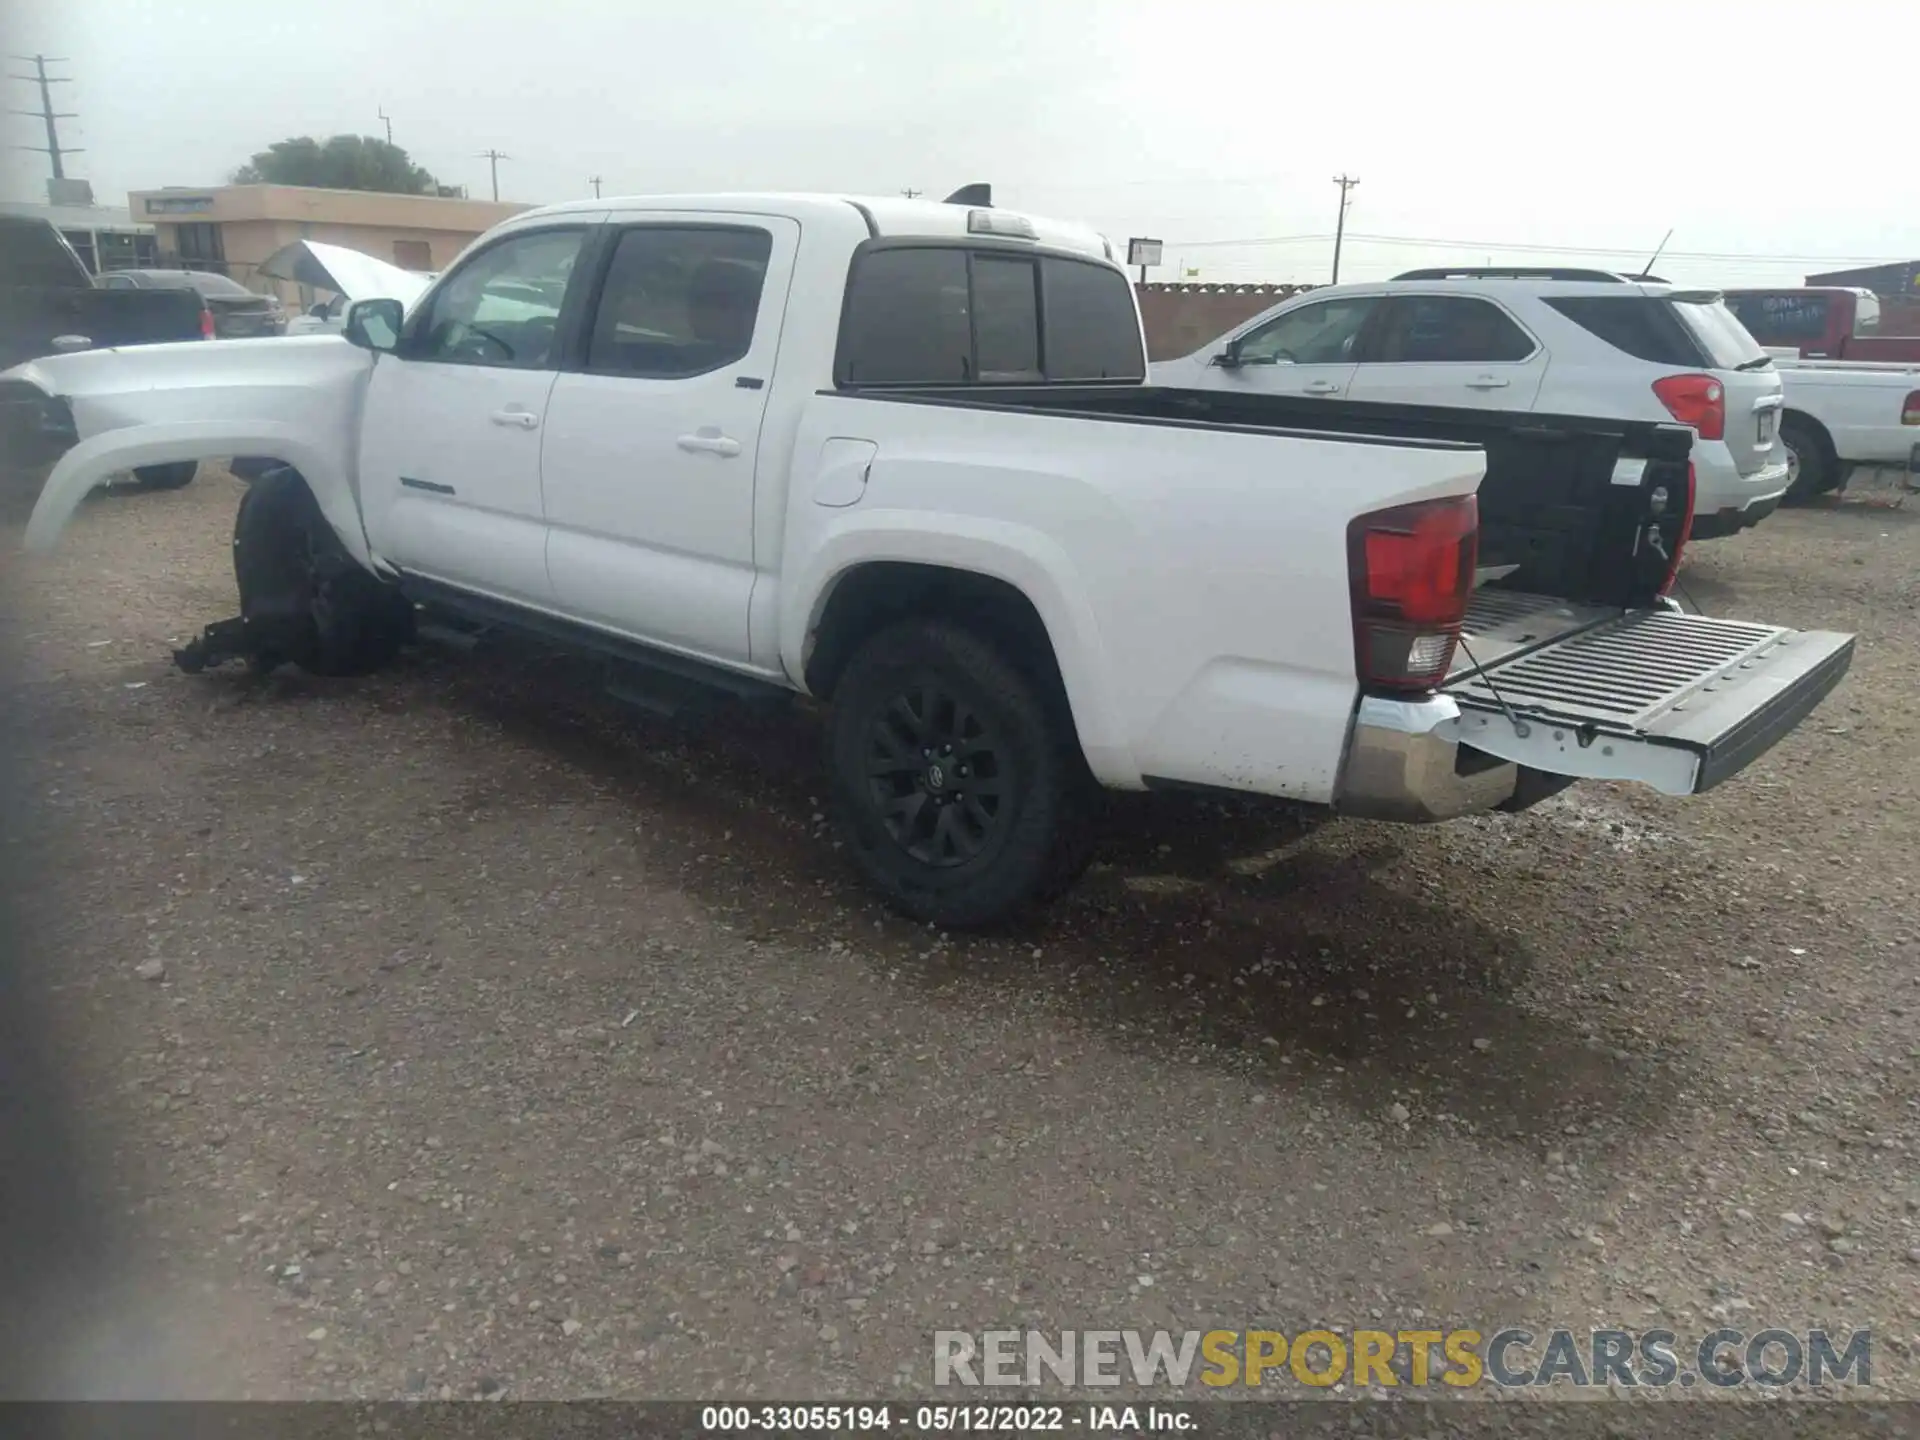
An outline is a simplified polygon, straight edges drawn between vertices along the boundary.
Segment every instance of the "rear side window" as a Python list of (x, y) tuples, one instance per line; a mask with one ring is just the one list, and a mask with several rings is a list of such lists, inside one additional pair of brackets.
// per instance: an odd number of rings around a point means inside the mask
[(756, 227), (686, 227), (639, 225), (620, 234), (605, 275), (589, 339), (586, 368), (591, 372), (654, 379), (688, 378), (721, 369), (745, 358), (752, 345), (772, 240), (770, 232)]
[(1662, 299), (1639, 295), (1551, 297), (1545, 303), (1600, 340), (1637, 359), (1659, 365), (1686, 368), (1707, 363), (1700, 344), (1674, 313), (1673, 305)]
[(857, 257), (845, 299), (839, 365), (841, 384), (930, 385), (1143, 380), (1147, 370), (1136, 310), (1125, 277), (1107, 267), (1054, 257), (951, 246), (897, 246), (872, 249)]
[(1503, 310), (1484, 300), (1460, 296), (1398, 296), (1388, 299), (1378, 334), (1361, 358), (1371, 363), (1512, 363), (1524, 360), (1536, 350), (1536, 344)]

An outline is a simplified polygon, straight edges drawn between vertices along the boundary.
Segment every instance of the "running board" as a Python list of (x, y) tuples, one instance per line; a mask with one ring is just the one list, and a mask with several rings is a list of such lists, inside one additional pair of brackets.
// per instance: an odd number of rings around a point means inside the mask
[(1475, 750), (1546, 773), (1593, 779), (1638, 781), (1671, 795), (1699, 794), (1742, 770), (1796, 727), (1842, 679), (1851, 664), (1855, 637), (1654, 610), (1635, 612), (1477, 670), (1446, 689), (1463, 712), (1451, 725), (1454, 740)]
[(738, 701), (787, 703), (793, 693), (769, 681), (659, 649), (556, 616), (411, 575), (401, 580), (402, 592), (425, 612), (420, 625), (440, 633), (435, 637), (464, 634), (479, 638), (475, 631), (507, 630), (569, 653), (604, 662), (606, 689), (615, 697), (667, 715), (689, 707), (699, 697), (725, 696)]

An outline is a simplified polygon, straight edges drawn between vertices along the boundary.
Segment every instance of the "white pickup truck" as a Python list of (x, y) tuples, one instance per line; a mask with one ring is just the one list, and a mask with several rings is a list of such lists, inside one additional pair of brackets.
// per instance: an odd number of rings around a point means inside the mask
[(1783, 386), (1784, 404), (1779, 427), (1792, 475), (1787, 499), (1801, 500), (1845, 487), (1854, 471), (1870, 469), (1900, 472), (1907, 488), (1920, 488), (1920, 365), (1801, 359), (1797, 353), (1774, 349), (1771, 353)]
[(383, 298), (355, 304), (344, 336), (157, 347), (35, 361), (0, 378), (64, 417), (76, 440), (49, 477), (27, 531), (29, 547), (50, 547), (88, 490), (127, 466), (240, 453), (284, 461), (243, 498), (234, 541), (241, 611), (175, 656), (189, 672), (230, 657), (342, 675), (385, 663), (416, 628), (525, 631), (604, 660), (615, 693), (659, 696), (700, 681), (747, 694), (805, 693), (831, 702), (829, 781), (848, 849), (865, 877), (903, 913), (946, 925), (982, 925), (1065, 888), (1088, 859), (1099, 790), (1178, 786), (1261, 793), (1380, 819), (1423, 821), (1528, 805), (1579, 777), (1634, 780), (1683, 796), (1732, 776), (1796, 725), (1848, 669), (1853, 637), (1685, 615), (1663, 602), (1690, 521), (1690, 430), (1680, 425), (1237, 395), (1150, 386), (1133, 290), (1101, 236), (975, 203), (756, 195), (604, 200), (523, 213), (484, 236), (411, 308)]

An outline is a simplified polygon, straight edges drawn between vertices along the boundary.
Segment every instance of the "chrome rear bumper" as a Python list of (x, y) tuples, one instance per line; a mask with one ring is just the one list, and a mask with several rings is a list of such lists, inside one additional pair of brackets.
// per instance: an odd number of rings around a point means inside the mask
[(1459, 771), (1461, 746), (1452, 738), (1461, 710), (1450, 696), (1432, 696), (1414, 701), (1363, 697), (1359, 705), (1335, 807), (1340, 813), (1378, 820), (1420, 823), (1437, 822), (1492, 810), (1513, 798), (1518, 782), (1518, 766), (1470, 752), (1473, 763), (1466, 774)]

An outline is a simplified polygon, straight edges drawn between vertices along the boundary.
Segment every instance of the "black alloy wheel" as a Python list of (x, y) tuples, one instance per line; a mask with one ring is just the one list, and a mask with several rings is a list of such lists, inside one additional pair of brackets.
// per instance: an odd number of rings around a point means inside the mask
[(851, 657), (834, 690), (829, 725), (829, 763), (836, 818), (853, 864), (895, 909), (917, 921), (964, 928), (992, 926), (1066, 891), (1089, 864), (1097, 831), (1101, 794), (1086, 765), (1065, 699), (1028, 652), (944, 619), (907, 619), (867, 639)]
[(869, 726), (868, 779), (869, 793), (889, 836), (907, 855), (924, 864), (944, 869), (964, 864), (988, 851), (1003, 834), (1017, 774), (1009, 775), (1009, 757), (976, 705), (945, 677), (923, 673), (908, 680), (874, 716)]

